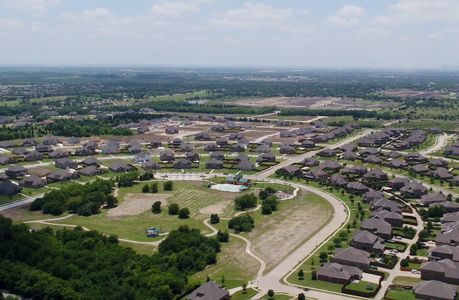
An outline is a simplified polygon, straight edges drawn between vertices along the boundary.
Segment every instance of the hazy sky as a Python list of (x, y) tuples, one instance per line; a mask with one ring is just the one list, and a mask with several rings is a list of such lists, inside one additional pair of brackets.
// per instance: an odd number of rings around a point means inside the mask
[(259, 66), (362, 67), (407, 68), (435, 68), (444, 65), (459, 66), (459, 0), (314, 0), (243, 1), (237, 0), (0, 0), (0, 65), (24, 64), (67, 65), (160, 65)]

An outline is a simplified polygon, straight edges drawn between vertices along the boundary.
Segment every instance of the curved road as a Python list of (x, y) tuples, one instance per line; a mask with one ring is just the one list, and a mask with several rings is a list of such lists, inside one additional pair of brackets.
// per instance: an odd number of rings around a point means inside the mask
[(436, 136), (436, 140), (435, 144), (428, 148), (421, 151), (420, 150), (420, 154), (425, 155), (439, 151), (443, 149), (447, 146), (449, 136), (445, 133), (444, 134), (438, 135)]

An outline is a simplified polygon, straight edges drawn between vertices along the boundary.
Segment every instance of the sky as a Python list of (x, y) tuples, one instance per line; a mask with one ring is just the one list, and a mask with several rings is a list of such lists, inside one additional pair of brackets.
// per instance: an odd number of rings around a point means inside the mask
[(63, 65), (67, 66), (116, 65), (151, 66), (246, 66), (352, 68), (382, 68), (413, 69), (459, 67), (459, 0), (280, 0), (253, 1), (225, 0), (0, 0), (0, 65)]

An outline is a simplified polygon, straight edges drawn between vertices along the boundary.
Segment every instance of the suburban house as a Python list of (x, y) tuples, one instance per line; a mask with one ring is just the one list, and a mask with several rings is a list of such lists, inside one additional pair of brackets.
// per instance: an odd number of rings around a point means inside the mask
[(58, 171), (51, 173), (45, 177), (48, 182), (56, 182), (70, 180), (75, 178), (79, 176), (78, 175), (76, 172), (71, 172), (67, 170), (58, 170)]
[(192, 168), (192, 162), (186, 159), (182, 159), (184, 158), (180, 159), (179, 159), (174, 162), (173, 167), (175, 169), (188, 169)]
[(459, 213), (457, 212), (455, 213), (448, 213), (444, 214), (441, 220), (442, 223), (455, 222), (459, 221)]
[(237, 168), (238, 170), (245, 171), (251, 171), (255, 169), (255, 165), (251, 162), (248, 160), (242, 160), (238, 163)]
[(55, 167), (62, 169), (66, 169), (69, 168), (74, 169), (77, 167), (77, 163), (68, 158), (64, 157), (66, 158), (60, 158), (55, 160)]
[(35, 175), (32, 175), (24, 177), (24, 179), (19, 182), (19, 185), (22, 187), (38, 188), (43, 187), (46, 185), (46, 181), (42, 179), (42, 178)]
[(101, 163), (97, 158), (93, 157), (88, 157), (83, 160), (82, 161), (81, 163), (86, 166), (93, 165), (101, 165)]
[(120, 162), (112, 162), (114, 163), (110, 164), (108, 168), (112, 171), (118, 173), (131, 171), (133, 168), (132, 166), (127, 164), (128, 163)]
[(8, 180), (6, 181), (0, 181), (0, 195), (8, 196), (13, 195), (14, 195), (20, 192), (20, 187), (17, 185)]
[(141, 166), (144, 170), (148, 171), (157, 170), (161, 168), (160, 164), (159, 164), (156, 162), (152, 161), (148, 161), (141, 164)]
[(30, 162), (35, 161), (41, 160), (43, 159), (43, 155), (39, 152), (35, 150), (30, 152), (25, 155), (25, 160)]
[(212, 158), (206, 162), (206, 169), (222, 169), (223, 167), (223, 161), (215, 159), (216, 158)]
[(267, 152), (269, 153), (264, 153), (259, 156), (258, 155), (257, 162), (261, 163), (268, 162), (274, 162), (276, 161), (276, 157), (275, 156), (272, 152)]
[(400, 189), (400, 192), (406, 197), (413, 198), (420, 197), (423, 195), (427, 194), (427, 188), (420, 183), (416, 182), (410, 182)]
[(362, 195), (362, 201), (365, 203), (369, 203), (373, 202), (377, 200), (384, 199), (384, 194), (382, 191), (378, 190), (371, 190)]
[(137, 163), (142, 163), (147, 162), (151, 160), (150, 153), (146, 151), (142, 151), (140, 152), (135, 154), (134, 159)]
[(10, 178), (19, 178), (25, 176), (28, 172), (28, 170), (24, 167), (20, 165), (13, 165), (15, 166), (11, 166), (5, 170), (5, 174)]
[(371, 205), (370, 209), (373, 210), (386, 210), (388, 211), (400, 213), (402, 210), (402, 205), (394, 201), (383, 198), (380, 199), (376, 199), (370, 203)]
[(215, 151), (210, 154), (210, 158), (216, 159), (222, 161), (226, 158), (225, 157), (224, 153), (219, 151)]
[(389, 180), (387, 184), (388, 187), (395, 191), (399, 191), (402, 188), (407, 184), (409, 183), (409, 179), (402, 177), (396, 177), (394, 178)]
[(361, 195), (369, 191), (369, 187), (357, 181), (353, 182), (350, 182), (346, 187), (347, 192), (354, 194)]
[(439, 193), (432, 193), (434, 194), (429, 194), (423, 195), (419, 201), (419, 203), (425, 206), (430, 206), (431, 204), (438, 203), (446, 201), (446, 197), (443, 195)]
[(353, 280), (357, 280), (361, 279), (362, 275), (362, 270), (356, 267), (352, 266), (344, 265), (337, 263), (325, 263), (321, 269), (317, 273), (317, 279), (330, 282), (341, 284), (347, 284)]
[(341, 249), (337, 249), (334, 256), (333, 255), (332, 261), (341, 264), (355, 266), (363, 269), (367, 269), (370, 265), (370, 254), (369, 252), (352, 247)]
[(197, 152), (194, 150), (191, 151), (186, 153), (186, 159), (187, 159), (193, 162), (196, 162), (200, 160), (200, 156), (199, 156), (198, 152)]
[(369, 231), (382, 238), (386, 240), (390, 240), (392, 237), (392, 225), (379, 216), (377, 216), (364, 220), (361, 224), (361, 229), (363, 229)]
[(355, 248), (369, 252), (374, 253), (382, 254), (383, 253), (385, 248), (383, 239), (369, 231), (365, 230), (359, 230), (354, 236), (352, 240), (351, 245)]
[(440, 245), (449, 245), (454, 246), (459, 245), (459, 231), (457, 228), (456, 230), (452, 230), (438, 234), (435, 240), (437, 246)]
[(398, 227), (402, 227), (403, 225), (403, 217), (401, 213), (386, 210), (382, 209), (374, 211), (373, 210), (372, 216), (376, 216), (381, 218), (393, 226)]
[(441, 245), (429, 249), (429, 253), (428, 254), (429, 260), (438, 260), (449, 259), (456, 262), (459, 262), (459, 246)]
[(434, 280), (428, 281), (423, 281), (417, 284), (413, 289), (416, 299), (435, 300), (452, 300), (456, 299), (457, 287), (440, 281)]
[(449, 283), (454, 284), (459, 284), (459, 262), (456, 262), (449, 259), (443, 259), (436, 261), (431, 261), (423, 263), (421, 267), (421, 279), (426, 280), (438, 280)]
[(171, 162), (175, 160), (174, 154), (171, 150), (167, 149), (160, 153), (160, 160), (164, 162)]
[(97, 166), (93, 165), (89, 166), (87, 166), (77, 171), (80, 175), (85, 176), (94, 176), (102, 173), (103, 171), (103, 170), (98, 168)]
[(191, 293), (184, 298), (187, 300), (228, 300), (232, 298), (229, 294), (230, 293), (216, 283), (212, 281), (208, 281), (199, 287)]

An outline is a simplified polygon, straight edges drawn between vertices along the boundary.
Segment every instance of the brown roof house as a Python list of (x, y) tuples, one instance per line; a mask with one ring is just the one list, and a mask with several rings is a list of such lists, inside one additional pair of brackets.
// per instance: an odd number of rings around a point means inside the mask
[(386, 240), (390, 240), (392, 237), (392, 225), (386, 221), (382, 218), (377, 216), (370, 218), (363, 221), (360, 228), (369, 231), (382, 238)]
[(341, 264), (353, 266), (364, 269), (368, 269), (370, 265), (370, 254), (369, 252), (352, 247), (341, 249), (337, 249), (334, 256), (333, 255), (332, 261)]
[(417, 284), (413, 289), (416, 299), (435, 300), (452, 300), (456, 298), (457, 291), (457, 287), (437, 280), (431, 280), (429, 281), (423, 281)]
[(55, 160), (55, 167), (62, 169), (68, 169), (66, 168), (74, 169), (77, 167), (77, 163), (68, 158), (60, 158)]
[(437, 260), (448, 259), (452, 260), (456, 262), (459, 262), (459, 246), (442, 245), (431, 248), (430, 247), (428, 254), (429, 260)]
[(167, 149), (166, 149), (160, 153), (160, 160), (163, 161), (170, 162), (174, 161), (175, 157), (173, 152), (171, 150)]
[(173, 165), (174, 169), (188, 169), (192, 168), (192, 162), (186, 159), (179, 159), (175, 161)]
[(20, 192), (20, 187), (17, 185), (8, 180), (6, 181), (0, 181), (0, 195), (9, 196), (17, 194)]
[(436, 261), (431, 261), (421, 264), (421, 279), (426, 280), (438, 280), (449, 283), (454, 284), (459, 284), (459, 262), (456, 262), (449, 259), (444, 259)]
[(215, 159), (216, 158), (212, 158), (206, 162), (206, 169), (222, 169), (223, 167), (223, 161)]
[(317, 273), (317, 279), (329, 282), (341, 284), (345, 284), (349, 283), (354, 280), (360, 280), (362, 277), (362, 272), (359, 268), (352, 266), (344, 265), (337, 263), (325, 263), (321, 269)]
[(28, 172), (26, 168), (20, 165), (13, 165), (15, 166), (10, 166), (7, 170), (6, 168), (5, 174), (10, 178), (19, 178), (25, 176)]
[(46, 185), (46, 181), (42, 179), (42, 178), (35, 175), (29, 175), (31, 176), (26, 176), (24, 179), (19, 182), (19, 185), (23, 187), (38, 188), (43, 187)]
[(212, 281), (209, 281), (199, 287), (191, 293), (184, 298), (187, 300), (228, 300), (232, 298), (229, 294), (230, 293), (216, 283)]
[(379, 254), (383, 253), (385, 248), (383, 239), (369, 231), (365, 230), (359, 230), (354, 236), (352, 240), (351, 245), (355, 248), (369, 252), (373, 253), (377, 253)]

